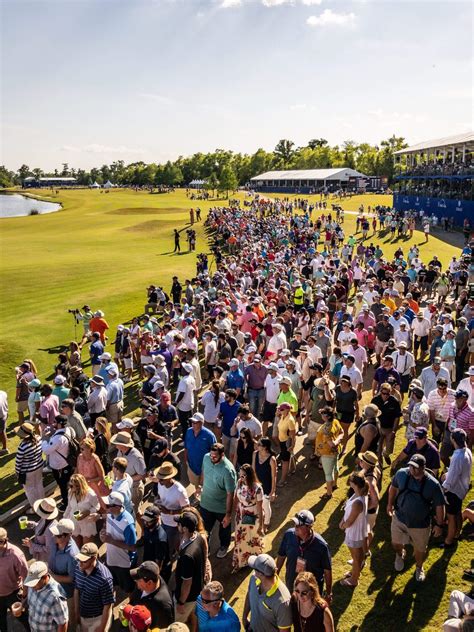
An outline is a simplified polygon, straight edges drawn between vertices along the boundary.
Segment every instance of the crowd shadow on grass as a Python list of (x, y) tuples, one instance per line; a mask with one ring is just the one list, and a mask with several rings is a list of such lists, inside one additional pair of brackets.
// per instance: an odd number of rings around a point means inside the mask
[(59, 353), (63, 353), (67, 351), (69, 346), (65, 345), (57, 345), (52, 347), (46, 348), (38, 348), (38, 351), (42, 351), (52, 355), (58, 355)]
[(427, 577), (424, 583), (420, 584), (415, 581), (413, 557), (411, 566), (403, 572), (411, 575), (401, 592), (394, 591), (394, 582), (397, 574), (393, 569), (390, 575), (384, 565), (380, 567), (379, 582), (382, 578), (381, 573), (385, 570), (381, 586), (372, 584), (373, 590), (376, 594), (371, 610), (367, 613), (359, 629), (363, 632), (369, 632), (380, 629), (394, 632), (402, 629), (423, 630), (434, 615), (438, 608), (446, 587), (446, 573), (452, 553), (447, 555), (442, 555), (430, 566), (426, 566)]

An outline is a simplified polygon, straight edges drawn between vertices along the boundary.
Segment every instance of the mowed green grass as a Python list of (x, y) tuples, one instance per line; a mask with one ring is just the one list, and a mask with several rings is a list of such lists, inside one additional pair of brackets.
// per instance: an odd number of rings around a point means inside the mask
[[(171, 276), (176, 273), (182, 280), (195, 273), (195, 254), (173, 255), (173, 227), (183, 228), (189, 220), (189, 208), (199, 205), (205, 218), (207, 208), (219, 202), (198, 202), (187, 199), (183, 191), (160, 195), (124, 190), (115, 190), (107, 194), (96, 191), (62, 191), (51, 199), (63, 203), (63, 211), (50, 215), (1, 220), (0, 277), (3, 297), (0, 322), (1, 331), (0, 388), (8, 392), (10, 402), (9, 441), (13, 454), (17, 443), (10, 432), (17, 422), (14, 399), (14, 367), (26, 357), (35, 359), (43, 382), (51, 373), (57, 355), (47, 351), (74, 339), (73, 319), (65, 310), (88, 303), (104, 311), (111, 328), (143, 311), (145, 288), (151, 283), (159, 283), (169, 290)], [(418, 588), (413, 581), (414, 568), (410, 554), (406, 572), (397, 575), (393, 571), (393, 554), (390, 547), (390, 525), (384, 511), (389, 475), (385, 472), (382, 506), (377, 525), (373, 557), (362, 575), (361, 584), (355, 592), (335, 585), (333, 610), (340, 631), (359, 630), (438, 630), (446, 615), (450, 589), (469, 587), (461, 578), (461, 570), (470, 565), (472, 554), (467, 542), (461, 542), (456, 551), (448, 555), (437, 549), (432, 549), (427, 563), (428, 581)], [(352, 456), (346, 456), (342, 462), (340, 486), (331, 502), (324, 504), (320, 499), (324, 484), (322, 475), (307, 459), (311, 448), (304, 447), (298, 456), (298, 472), (276, 500), (271, 532), (266, 537), (266, 548), (275, 554), (290, 517), (299, 509), (310, 508), (317, 516), (317, 529), (328, 540), (334, 559), (334, 581), (340, 579), (347, 570), (348, 551), (343, 542), (343, 533), (338, 528), (346, 491), (346, 479), (353, 466)], [(241, 615), (249, 575), (245, 571), (231, 576), (229, 557), (213, 567), (217, 578), (224, 582), (228, 598)], [(4, 508), (20, 497), (12, 474), (14, 457), (0, 458), (2, 480), (0, 495)], [(460, 249), (440, 239), (446, 235), (440, 231), (421, 247), (422, 258), (436, 254), (445, 265)], [(346, 211), (356, 211), (360, 205), (391, 204), (391, 197), (365, 195), (341, 202)], [(385, 235), (376, 237), (388, 258), (401, 243), (405, 253), (410, 246), (425, 241), (420, 232), (410, 240), (391, 243)], [(197, 224), (197, 252), (207, 251), (207, 243), (201, 225)], [(356, 216), (346, 213), (344, 226), (347, 236), (355, 231)], [(136, 384), (127, 386), (129, 411), (136, 406)], [(397, 450), (404, 446), (403, 433), (398, 433)], [(187, 248), (182, 234), (182, 251)], [(364, 401), (370, 398), (366, 391)]]

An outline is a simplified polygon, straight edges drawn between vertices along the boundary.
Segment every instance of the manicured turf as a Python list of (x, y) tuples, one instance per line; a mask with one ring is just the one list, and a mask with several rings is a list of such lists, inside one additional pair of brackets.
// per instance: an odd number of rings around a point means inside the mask
[[(150, 283), (161, 284), (169, 291), (171, 277), (175, 272), (182, 280), (195, 273), (195, 254), (173, 255), (173, 228), (183, 228), (189, 220), (189, 208), (199, 206), (205, 211), (217, 202), (198, 202), (187, 199), (183, 191), (161, 195), (115, 189), (108, 194), (97, 191), (62, 191), (51, 199), (63, 203), (63, 211), (49, 215), (1, 220), (1, 281), (3, 299), (1, 309), (0, 388), (7, 391), (10, 403), (9, 438), (12, 455), (0, 458), (2, 511), (20, 496), (12, 474), (16, 442), (10, 431), (17, 423), (14, 399), (14, 367), (27, 356), (37, 363), (42, 381), (50, 377), (58, 349), (74, 338), (73, 318), (66, 310), (89, 302), (94, 309), (103, 309), (111, 328), (143, 311), (145, 289)], [(389, 523), (384, 513), (388, 475), (386, 471), (384, 478), (384, 497), (377, 527), (373, 557), (362, 575), (361, 584), (355, 592), (335, 585), (333, 610), (338, 621), (338, 630), (438, 630), (446, 614), (449, 590), (468, 585), (460, 579), (462, 569), (469, 566), (472, 555), (467, 543), (462, 542), (454, 553), (448, 555), (437, 549), (430, 551), (428, 581), (421, 587), (415, 587), (411, 554), (405, 574), (392, 573), (393, 557), (389, 544)], [(324, 504), (319, 497), (323, 490), (323, 477), (303, 455), (310, 455), (306, 446), (299, 456), (298, 472), (276, 500), (271, 532), (267, 537), (267, 548), (276, 552), (284, 530), (290, 526), (287, 518), (300, 508), (310, 508), (317, 516), (317, 529), (328, 541), (334, 556), (334, 579), (338, 581), (349, 568), (346, 563), (349, 554), (338, 526), (346, 492), (345, 479), (354, 464), (350, 455), (343, 460), (340, 488), (331, 502)], [(225, 582), (228, 599), (242, 612), (247, 572), (230, 576), (230, 558), (213, 564), (216, 578)], [(421, 250), (422, 258), (436, 254), (445, 265), (460, 250), (441, 239), (447, 236), (439, 230)], [(346, 210), (356, 210), (360, 205), (391, 204), (391, 197), (365, 195), (341, 202)], [(412, 240), (391, 242), (386, 234), (377, 238), (387, 256), (391, 256), (400, 243), (406, 252), (411, 245), (425, 241), (417, 231)], [(127, 386), (127, 413), (136, 407), (136, 385)], [(197, 252), (206, 251), (208, 246), (202, 228), (198, 223)], [(344, 227), (347, 235), (355, 230), (355, 215), (346, 214)], [(397, 449), (404, 445), (403, 435), (399, 433)], [(458, 236), (448, 236), (451, 241), (462, 243)], [(182, 251), (187, 247), (182, 234)]]

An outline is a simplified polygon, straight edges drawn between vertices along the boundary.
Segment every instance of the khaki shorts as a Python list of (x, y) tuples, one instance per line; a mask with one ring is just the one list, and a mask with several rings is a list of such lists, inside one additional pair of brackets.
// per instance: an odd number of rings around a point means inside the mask
[(427, 550), (431, 532), (431, 527), (429, 526), (425, 528), (409, 528), (396, 517), (397, 516), (393, 514), (391, 526), (391, 534), (392, 544), (399, 545), (405, 545), (411, 543), (415, 551), (424, 553)]
[(196, 487), (198, 487), (200, 483), (200, 475), (195, 474), (188, 465), (187, 467), (187, 471), (189, 482)]
[(175, 616), (175, 621), (179, 622), (186, 623), (194, 612), (196, 607), (196, 601), (186, 602), (183, 607), (185, 612), (181, 613), (180, 614), (177, 610)]
[(28, 409), (28, 400), (25, 400), (17, 402), (17, 412), (22, 413), (26, 412)]

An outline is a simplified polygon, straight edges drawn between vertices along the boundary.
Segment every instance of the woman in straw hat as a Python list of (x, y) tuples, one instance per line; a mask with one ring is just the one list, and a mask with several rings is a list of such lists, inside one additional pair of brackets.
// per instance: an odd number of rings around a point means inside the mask
[(23, 546), (29, 549), (30, 554), (38, 561), (42, 561), (47, 562), (54, 548), (55, 542), (55, 536), (51, 531), (51, 527), (55, 526), (57, 522), (58, 510), (56, 502), (53, 498), (48, 497), (35, 501), (33, 508), (35, 512), (40, 518), (39, 522), (29, 520), (27, 526), (34, 529), (34, 535), (31, 537), (26, 537), (22, 539)]
[(43, 484), (43, 466), (44, 466), (41, 443), (32, 423), (25, 422), (14, 430), (20, 439), (20, 443), (18, 447), (15, 462), (15, 471), (19, 483), (22, 484), (29, 503), (32, 507), (35, 502), (45, 496)]

